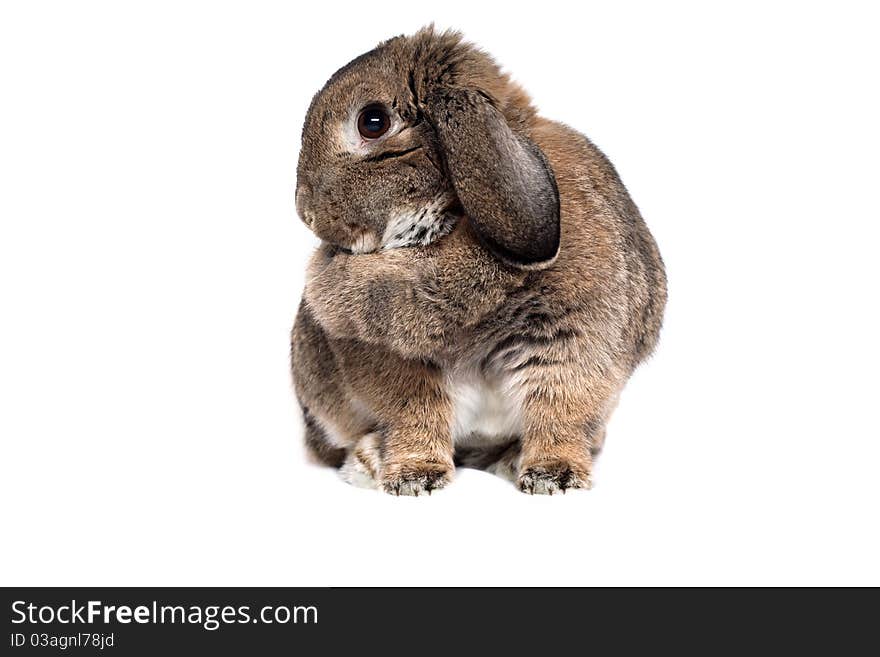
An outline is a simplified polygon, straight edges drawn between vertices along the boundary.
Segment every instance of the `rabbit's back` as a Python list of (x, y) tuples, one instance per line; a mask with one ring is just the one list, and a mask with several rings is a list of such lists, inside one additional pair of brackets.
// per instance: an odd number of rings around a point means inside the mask
[(657, 244), (612, 164), (599, 149), (583, 135), (563, 124), (540, 119), (531, 136), (542, 149), (554, 170), (560, 197), (562, 232), (562, 244), (558, 258), (553, 266), (536, 277), (536, 283), (554, 295), (554, 304), (563, 318), (567, 311), (588, 321), (595, 338), (606, 341), (617, 359), (624, 359), (632, 369), (652, 352), (659, 336), (667, 296), (665, 268)]

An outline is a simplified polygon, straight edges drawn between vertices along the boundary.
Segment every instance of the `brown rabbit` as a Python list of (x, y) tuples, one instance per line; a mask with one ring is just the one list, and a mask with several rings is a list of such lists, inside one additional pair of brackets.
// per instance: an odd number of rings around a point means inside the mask
[(391, 493), (416, 495), (442, 487), (452, 479), (456, 462), (511, 475), (523, 492), (546, 493), (589, 487), (592, 458), (604, 441), (606, 423), (627, 378), (656, 345), (666, 299), (666, 277), (657, 246), (610, 162), (588, 139), (566, 126), (538, 117), (527, 95), (504, 75), (489, 56), (462, 40), (460, 34), (426, 28), (411, 37), (395, 37), (337, 71), (313, 100), (305, 121), (297, 184), (297, 212), (322, 242), (309, 267), (305, 293), (292, 334), (292, 364), (296, 391), (304, 412), (307, 445), (320, 460), (339, 468), (350, 482), (377, 485)]

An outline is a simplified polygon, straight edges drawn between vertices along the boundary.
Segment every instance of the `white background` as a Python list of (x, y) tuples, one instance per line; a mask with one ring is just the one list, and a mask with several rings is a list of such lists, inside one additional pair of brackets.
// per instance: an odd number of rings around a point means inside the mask
[[(878, 373), (878, 22), (866, 3), (707, 3), (397, 2), (376, 3), (4, 2), (0, 11), (0, 422), (1, 583), (7, 585), (253, 585), (880, 584)], [(511, 484), (481, 472), (463, 470), (450, 488), (429, 498), (401, 499), (345, 486), (332, 471), (307, 464), (287, 367), (288, 338), (314, 239), (295, 216), (293, 197), (300, 128), (310, 98), (335, 69), (383, 39), (430, 22), (458, 28), (495, 55), (533, 95), (543, 114), (582, 129), (612, 158), (656, 236), (668, 267), (671, 297), (659, 352), (632, 380), (613, 419), (591, 492), (548, 498), (520, 495)]]

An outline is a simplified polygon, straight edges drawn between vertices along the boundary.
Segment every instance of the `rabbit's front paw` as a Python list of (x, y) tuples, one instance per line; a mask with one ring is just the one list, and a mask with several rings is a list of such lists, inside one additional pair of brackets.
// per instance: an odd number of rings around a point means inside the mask
[(545, 494), (552, 495), (557, 492), (565, 493), (569, 489), (591, 489), (591, 482), (589, 470), (563, 461), (555, 461), (525, 468), (518, 477), (518, 487), (523, 492), (531, 494)]
[(396, 468), (392, 468), (383, 476), (382, 485), (384, 491), (392, 495), (418, 496), (424, 493), (430, 495), (432, 491), (442, 488), (452, 480), (453, 467), (440, 463), (427, 463), (408, 463)]

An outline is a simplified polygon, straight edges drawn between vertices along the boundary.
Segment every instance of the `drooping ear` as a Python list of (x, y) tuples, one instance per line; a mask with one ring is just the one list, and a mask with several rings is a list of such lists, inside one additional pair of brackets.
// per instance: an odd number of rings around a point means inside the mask
[(557, 256), (560, 244), (560, 212), (558, 191), (554, 175), (542, 151), (527, 138), (514, 132), (503, 115), (484, 94), (470, 89), (445, 89), (426, 102), (428, 118), (433, 124), (444, 155), (447, 172), (464, 209), (487, 248), (504, 261), (514, 266), (533, 269), (549, 264)]

